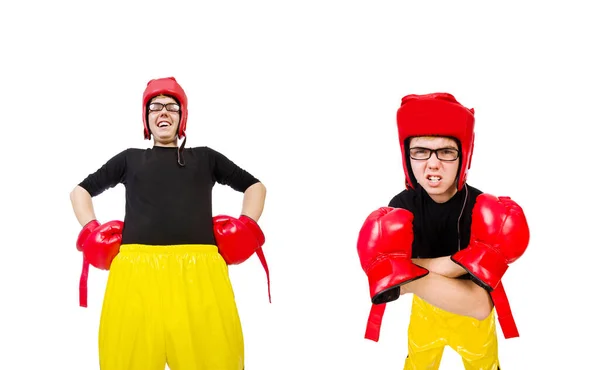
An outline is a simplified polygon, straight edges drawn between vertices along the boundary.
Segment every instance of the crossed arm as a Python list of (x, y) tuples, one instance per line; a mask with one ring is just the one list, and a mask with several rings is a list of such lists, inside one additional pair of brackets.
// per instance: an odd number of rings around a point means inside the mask
[(472, 317), (478, 320), (483, 320), (488, 317), (493, 307), (492, 301), (488, 293), (482, 288), (470, 280), (456, 279), (456, 278), (465, 274), (466, 270), (451, 260), (449, 256), (436, 258), (426, 259), (412, 259), (413, 263), (428, 269), (430, 273), (424, 277), (402, 286), (402, 294), (413, 293), (429, 303), (444, 310), (457, 314)]

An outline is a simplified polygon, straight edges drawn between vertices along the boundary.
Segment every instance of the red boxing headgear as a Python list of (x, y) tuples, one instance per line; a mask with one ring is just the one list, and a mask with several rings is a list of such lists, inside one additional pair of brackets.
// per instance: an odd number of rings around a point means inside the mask
[(474, 109), (469, 109), (461, 105), (450, 93), (433, 93), (422, 95), (413, 94), (403, 97), (401, 105), (397, 112), (397, 123), (400, 145), (403, 158), (403, 165), (407, 188), (415, 188), (410, 167), (410, 158), (408, 154), (408, 139), (417, 136), (442, 136), (451, 137), (459, 141), (461, 149), (461, 166), (459, 170), (458, 184), (458, 190), (462, 189), (466, 181), (468, 171), (470, 167), (474, 144)]
[(167, 95), (171, 96), (177, 100), (180, 106), (180, 119), (178, 132), (178, 136), (180, 139), (185, 136), (186, 125), (188, 113), (187, 106), (188, 106), (187, 97), (181, 86), (179, 85), (174, 77), (168, 77), (164, 78), (154, 79), (149, 81), (143, 95), (143, 115), (144, 139), (150, 139), (151, 134), (147, 120), (147, 112), (148, 102), (153, 98), (159, 95)]

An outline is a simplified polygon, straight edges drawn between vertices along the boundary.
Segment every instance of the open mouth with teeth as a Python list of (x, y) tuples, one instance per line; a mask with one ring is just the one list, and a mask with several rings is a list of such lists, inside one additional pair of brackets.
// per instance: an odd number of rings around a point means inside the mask
[(161, 121), (156, 125), (160, 128), (168, 127), (172, 125), (169, 122), (165, 121)]
[(439, 176), (431, 175), (429, 175), (426, 177), (428, 181), (435, 183), (441, 181), (441, 177)]

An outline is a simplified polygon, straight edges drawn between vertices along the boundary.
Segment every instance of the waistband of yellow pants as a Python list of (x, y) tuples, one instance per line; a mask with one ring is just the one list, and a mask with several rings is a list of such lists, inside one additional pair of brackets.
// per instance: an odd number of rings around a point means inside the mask
[(218, 248), (216, 245), (208, 244), (188, 244), (166, 245), (157, 245), (135, 244), (122, 244), (120, 247), (119, 253), (147, 253), (172, 254), (196, 252), (197, 253), (218, 253)]
[[(215, 255), (219, 253), (217, 245), (205, 244), (190, 244), (168, 245), (156, 245), (134, 244), (122, 244), (119, 249), (119, 254), (123, 255), (144, 253), (158, 255), (176, 255), (188, 253), (200, 253), (210, 255)], [(84, 256), (82, 270), (80, 278), (79, 291), (79, 299), (81, 307), (87, 307), (87, 285), (89, 269), (89, 263)]]

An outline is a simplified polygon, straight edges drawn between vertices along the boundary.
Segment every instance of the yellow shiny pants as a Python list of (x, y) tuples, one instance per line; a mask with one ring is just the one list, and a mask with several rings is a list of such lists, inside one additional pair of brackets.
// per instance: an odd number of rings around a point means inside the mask
[(473, 318), (454, 314), (438, 308), (426, 302), (415, 295), (413, 299), (411, 315), (408, 331), (408, 355), (405, 361), (404, 370), (435, 370), (439, 368), (445, 346), (449, 346), (461, 356), (465, 370), (499, 370), (498, 347), (494, 309), (485, 320), (480, 321)]
[(150, 246), (128, 244), (121, 246), (119, 253), (112, 263), (109, 274), (102, 310), (99, 333), (99, 358), (101, 370), (164, 370), (167, 363), (171, 370), (244, 370), (244, 345), (241, 325), (226, 264), (215, 245)]

